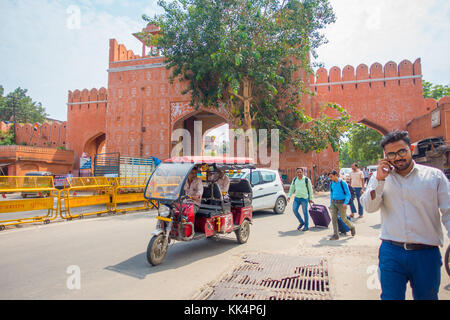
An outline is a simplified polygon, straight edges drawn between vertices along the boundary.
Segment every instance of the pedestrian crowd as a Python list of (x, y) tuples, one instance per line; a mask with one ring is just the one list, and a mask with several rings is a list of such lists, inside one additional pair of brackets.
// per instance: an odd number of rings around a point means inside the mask
[[(380, 143), (384, 151), (384, 158), (380, 160), (376, 171), (371, 176), (366, 167), (361, 170), (357, 162), (353, 163), (351, 167), (352, 171), (344, 178), (334, 169), (328, 175), (330, 182), (330, 206), (326, 209), (313, 203), (313, 194), (311, 182), (301, 168), (297, 168), (297, 175), (292, 181), (289, 192), (288, 201), (294, 196), (293, 211), (299, 222), (298, 230), (302, 232), (309, 230), (309, 212), (316, 225), (321, 223), (332, 224), (333, 234), (328, 240), (336, 241), (340, 239), (340, 234), (350, 231), (352, 236), (356, 236), (356, 226), (351, 220), (363, 218), (365, 213), (379, 212), (381, 216), (381, 244), (379, 250), (379, 277), (381, 285), (381, 300), (405, 300), (406, 284), (410, 283), (414, 299), (421, 300), (437, 300), (441, 279), (442, 258), (439, 247), (444, 246), (444, 235), (442, 225), (446, 228), (448, 237), (450, 237), (450, 182), (441, 170), (416, 163), (412, 157), (413, 148), (407, 131), (396, 131), (384, 135)], [(301, 206), (303, 217), (298, 213)], [(350, 208), (350, 213), (347, 217), (347, 208)], [(331, 214), (329, 219), (328, 209)]]

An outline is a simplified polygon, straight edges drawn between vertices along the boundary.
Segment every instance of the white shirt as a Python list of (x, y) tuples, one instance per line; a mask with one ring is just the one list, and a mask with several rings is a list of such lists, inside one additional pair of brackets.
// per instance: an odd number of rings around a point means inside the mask
[[(401, 242), (443, 246), (444, 242), (441, 220), (447, 230), (448, 235), (450, 238), (450, 183), (442, 171), (438, 169), (414, 163), (413, 169), (404, 177), (392, 171), (384, 181), (377, 181), (375, 173), (371, 178), (366, 191), (361, 198), (362, 205), (366, 211), (370, 213), (380, 210), (381, 216), (381, 239)], [(371, 191), (375, 192), (375, 199), (371, 199)]]
[(199, 207), (201, 204), (201, 198), (203, 194), (203, 186), (201, 178), (195, 177), (190, 184), (188, 180), (186, 180), (184, 187), (185, 194), (189, 196), (200, 196), (200, 200), (193, 200)]
[(217, 181), (217, 183), (219, 187), (221, 192), (228, 192), (230, 184), (230, 181), (227, 175), (225, 174), (224, 176)]

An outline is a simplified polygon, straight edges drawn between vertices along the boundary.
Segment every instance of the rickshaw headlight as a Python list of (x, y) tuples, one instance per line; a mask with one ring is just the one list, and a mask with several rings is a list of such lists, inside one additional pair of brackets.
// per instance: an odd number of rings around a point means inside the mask
[(160, 209), (159, 211), (159, 215), (162, 217), (168, 217), (170, 213), (170, 211), (168, 207), (163, 205)]

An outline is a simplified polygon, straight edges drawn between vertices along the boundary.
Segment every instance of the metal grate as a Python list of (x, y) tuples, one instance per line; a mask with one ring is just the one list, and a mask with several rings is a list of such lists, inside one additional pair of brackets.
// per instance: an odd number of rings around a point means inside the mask
[(193, 298), (197, 300), (327, 300), (331, 299), (328, 272), (327, 260), (324, 258), (291, 256), (268, 254), (254, 254), (242, 256), (242, 262), (229, 273), (200, 291)]

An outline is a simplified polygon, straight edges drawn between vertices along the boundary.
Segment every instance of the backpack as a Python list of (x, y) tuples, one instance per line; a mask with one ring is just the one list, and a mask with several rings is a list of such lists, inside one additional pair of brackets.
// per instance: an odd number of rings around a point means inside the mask
[[(305, 176), (305, 183), (308, 194), (308, 201), (310, 198), (310, 192), (308, 186), (308, 177)], [(297, 179), (297, 177), (295, 177), (292, 182), (292, 184), (293, 182), (295, 187), (295, 182)]]
[[(349, 203), (353, 202), (356, 197), (356, 195), (353, 188), (349, 185), (348, 186), (350, 193), (351, 197), (349, 201)], [(343, 182), (344, 181), (340, 180), (340, 183), (343, 193), (346, 194), (345, 189), (343, 186)], [(330, 183), (330, 190), (332, 193), (332, 186)]]

